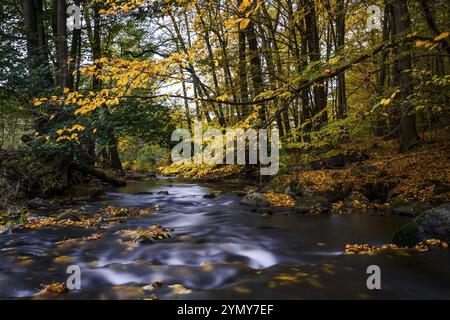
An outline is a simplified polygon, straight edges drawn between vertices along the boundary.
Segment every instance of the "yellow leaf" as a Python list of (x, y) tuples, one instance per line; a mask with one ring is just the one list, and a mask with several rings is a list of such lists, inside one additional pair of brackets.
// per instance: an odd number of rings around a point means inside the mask
[(390, 104), (391, 100), (392, 99), (382, 99), (380, 103), (382, 106), (386, 106)]
[(52, 260), (56, 263), (66, 264), (72, 262), (72, 258), (68, 256), (60, 256), (55, 258)]
[(231, 29), (232, 28), (242, 20), (240, 19), (232, 19), (228, 20), (225, 24), (225, 28), (227, 29)]
[(241, 30), (245, 30), (248, 26), (250, 22), (250, 19), (246, 18), (248, 19), (242, 19), (244, 20), (240, 21), (239, 26)]
[(243, 12), (252, 4), (253, 0), (243, 0), (239, 7), (239, 12)]
[(417, 40), (416, 43), (416, 47), (421, 47), (427, 45), (428, 42), (427, 41)]
[(449, 32), (444, 32), (442, 33), (438, 36), (435, 38), (434, 37), (434, 41), (440, 41), (446, 39), (450, 34)]

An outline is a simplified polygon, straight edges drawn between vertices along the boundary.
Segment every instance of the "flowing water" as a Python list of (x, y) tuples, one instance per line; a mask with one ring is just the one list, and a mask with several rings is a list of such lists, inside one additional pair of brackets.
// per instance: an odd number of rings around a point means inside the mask
[[(126, 223), (115, 225), (106, 231), (104, 238), (94, 241), (59, 242), (66, 239), (90, 236), (94, 231), (72, 227), (50, 228), (9, 235), (0, 235), (0, 298), (33, 297), (43, 283), (65, 282), (68, 276), (66, 272), (69, 265), (78, 265), (81, 270), (81, 290), (72, 291), (64, 298), (73, 299), (139, 299), (154, 294), (160, 299), (235, 299), (388, 298), (450, 298), (450, 255), (447, 250), (441, 249), (423, 253), (392, 251), (370, 256), (365, 255), (349, 256), (341, 254), (347, 243), (367, 243), (378, 245), (390, 242), (394, 231), (409, 220), (400, 217), (359, 215), (347, 216), (309, 216), (296, 214), (286, 209), (275, 210), (274, 216), (263, 216), (249, 207), (238, 204), (240, 199), (234, 192), (243, 187), (238, 185), (200, 184), (183, 183), (173, 179), (162, 178), (158, 180), (134, 182), (123, 188), (113, 190), (108, 194), (115, 197), (109, 200), (76, 205), (81, 212), (92, 213), (105, 206), (112, 205), (137, 208), (160, 208), (154, 215), (127, 219)], [(144, 245), (132, 245), (121, 238), (117, 231), (144, 228), (156, 224), (174, 228), (173, 238)], [(378, 265), (381, 270), (381, 290), (368, 290), (366, 281), (369, 276), (366, 272), (369, 265)], [(204, 199), (203, 195), (212, 191), (221, 191), (215, 199)], [(161, 280), (166, 285), (152, 291), (148, 285)], [(168, 195), (158, 194), (159, 191), (169, 191)]]

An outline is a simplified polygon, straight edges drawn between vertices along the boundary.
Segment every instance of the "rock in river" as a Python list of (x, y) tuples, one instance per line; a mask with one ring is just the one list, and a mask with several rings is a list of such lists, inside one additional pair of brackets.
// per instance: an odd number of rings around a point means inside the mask
[(250, 192), (239, 202), (242, 204), (249, 205), (257, 207), (266, 207), (270, 206), (270, 202), (264, 194), (257, 192)]
[(50, 202), (40, 198), (35, 198), (33, 199), (28, 201), (27, 206), (28, 209), (33, 210), (51, 210), (52, 206), (52, 205)]
[(214, 192), (210, 192), (210, 193), (204, 195), (203, 198), (208, 199), (212, 199), (216, 197), (216, 194)]
[(422, 241), (429, 239), (437, 239), (448, 242), (450, 241), (450, 204), (447, 204), (428, 210), (423, 213), (397, 231), (393, 239), (393, 243), (402, 246), (413, 246)]

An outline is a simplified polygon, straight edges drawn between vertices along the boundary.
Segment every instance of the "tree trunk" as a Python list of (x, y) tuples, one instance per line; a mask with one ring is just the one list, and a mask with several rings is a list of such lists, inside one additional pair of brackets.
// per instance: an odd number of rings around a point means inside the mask
[(65, 0), (56, 0), (57, 24), (57, 37), (56, 41), (57, 55), (57, 62), (56, 81), (57, 85), (61, 88), (67, 87), (69, 80), (69, 70), (67, 60), (68, 60), (67, 37), (67, 26), (66, 28), (67, 21), (66, 4)]
[(22, 0), (22, 7), (24, 18), (24, 24), (26, 37), (28, 58), (30, 61), (30, 73), (32, 77), (36, 76), (37, 78), (36, 85), (32, 88), (32, 92), (36, 94), (44, 90), (51, 88), (54, 84), (53, 78), (50, 69), (50, 64), (48, 54), (48, 48), (45, 31), (43, 20), (43, 5), (42, 0)]
[[(246, 30), (246, 34), (248, 41), (249, 52), (250, 64), (250, 73), (252, 78), (254, 93), (255, 97), (264, 91), (264, 84), (262, 70), (262, 66), (260, 57), (259, 53), (257, 40), (255, 32), (254, 23), (250, 22)], [(265, 123), (266, 119), (266, 113), (265, 106), (266, 105), (262, 104), (258, 112), (258, 118), (261, 123)]]
[[(247, 73), (247, 65), (246, 42), (246, 34), (245, 30), (240, 30), (239, 27), (238, 34), (238, 72), (239, 86), (240, 98), (241, 102), (248, 102), (249, 98), (248, 88)], [(242, 113), (246, 118), (250, 113), (248, 107), (243, 107)], [(238, 8), (242, 1), (243, 0), (238, 0)]]
[[(305, 33), (306, 41), (308, 46), (308, 50), (310, 62), (315, 62), (320, 60), (320, 49), (319, 36), (317, 24), (316, 10), (315, 5), (313, 0), (302, 0), (303, 7), (305, 11), (305, 23), (306, 35)], [(313, 116), (322, 113), (318, 120), (316, 124), (319, 127), (326, 122), (328, 117), (326, 109), (327, 103), (325, 92), (324, 83), (319, 81), (313, 88), (314, 98), (314, 109)]]
[[(394, 75), (395, 85), (400, 87), (400, 92), (399, 96), (402, 104), (401, 108), (400, 129), (400, 142), (402, 150), (407, 150), (412, 148), (418, 143), (419, 139), (416, 127), (416, 118), (412, 104), (408, 101), (409, 97), (413, 92), (413, 81), (411, 71), (412, 67), (411, 48), (411, 43), (404, 43), (395, 49)], [(410, 27), (410, 19), (408, 7), (406, 2), (402, 0), (395, 0), (393, 3), (393, 25), (395, 25), (395, 35), (408, 34), (411, 32)]]
[[(343, 50), (345, 46), (345, 14), (346, 16), (345, 0), (338, 0), (336, 9), (337, 11), (336, 16), (336, 37), (337, 51)], [(347, 107), (345, 75), (345, 72), (342, 72), (337, 78), (337, 102), (336, 119), (344, 119)]]

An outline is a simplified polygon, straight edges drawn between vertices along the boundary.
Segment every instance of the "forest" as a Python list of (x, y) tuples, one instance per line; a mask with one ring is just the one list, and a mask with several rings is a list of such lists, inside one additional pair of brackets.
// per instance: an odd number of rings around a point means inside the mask
[(185, 299), (450, 299), (449, 251), (450, 224), (450, 2), (441, 0), (16, 0), (2, 0), (0, 10), (0, 299), (130, 299), (134, 300)]

